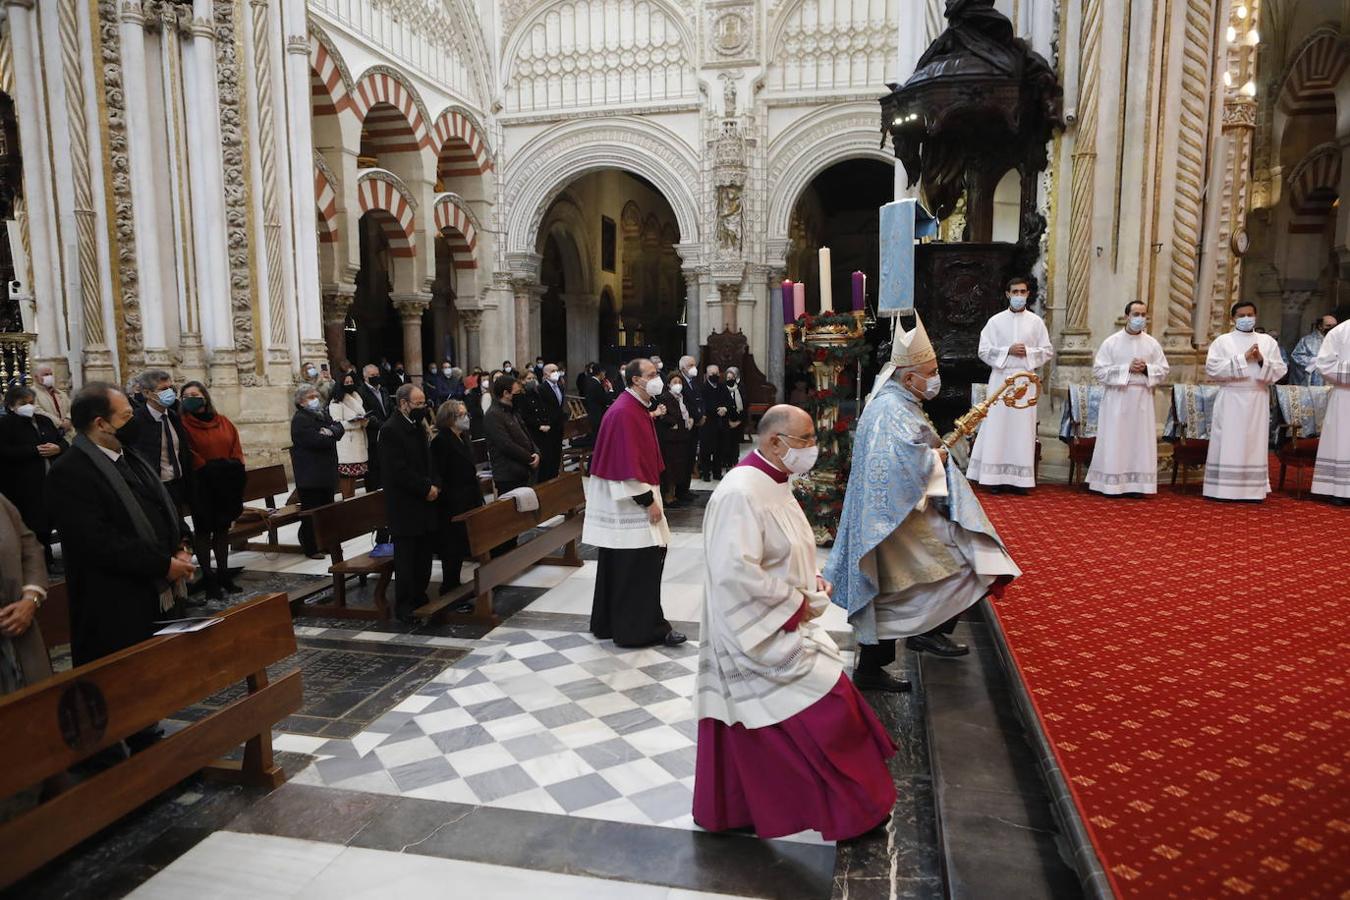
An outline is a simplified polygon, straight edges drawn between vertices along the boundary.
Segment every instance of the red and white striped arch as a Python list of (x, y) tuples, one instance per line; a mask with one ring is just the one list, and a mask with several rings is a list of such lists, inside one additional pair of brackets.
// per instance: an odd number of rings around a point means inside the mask
[(1335, 143), (1327, 143), (1313, 149), (1291, 172), (1288, 183), (1291, 211), (1288, 231), (1292, 234), (1319, 234), (1324, 231), (1338, 198), (1341, 173), (1341, 152)]
[(318, 238), (321, 243), (335, 243), (338, 237), (337, 224), (337, 197), (335, 188), (321, 168), (316, 165), (314, 175), (318, 224)]
[(395, 257), (412, 257), (416, 255), (414, 211), (410, 200), (398, 187), (386, 180), (372, 177), (368, 173), (358, 183), (358, 204), (362, 213), (378, 213), (382, 230), (389, 244), (391, 255)]
[(443, 180), (452, 177), (482, 174), (492, 168), (491, 156), (484, 138), (469, 117), (455, 110), (447, 110), (437, 118), (433, 131), (434, 146), (438, 153), (437, 176)]
[(1327, 30), (1314, 37), (1302, 47), (1287, 74), (1280, 95), (1280, 108), (1289, 116), (1331, 114), (1336, 114), (1335, 86), (1344, 74), (1350, 59), (1339, 35)]
[(442, 195), (436, 202), (434, 209), (434, 220), (437, 231), (445, 238), (453, 256), (455, 269), (472, 269), (477, 268), (475, 253), (477, 241), (476, 230), (467, 212), (450, 196)]
[(341, 111), (354, 108), (352, 98), (343, 79), (341, 69), (332, 51), (315, 36), (311, 34), (309, 58), (311, 69), (311, 110), (313, 115), (336, 114)]
[(367, 116), (377, 104), (387, 104), (402, 114), (398, 126), (406, 126), (411, 132), (411, 146), (402, 149), (418, 149), (433, 146), (429, 128), (410, 89), (395, 77), (385, 72), (368, 72), (355, 86), (354, 101), (358, 117), (368, 129), (373, 123), (382, 129), (392, 130), (393, 117), (386, 113), (381, 113), (376, 122), (367, 123)]

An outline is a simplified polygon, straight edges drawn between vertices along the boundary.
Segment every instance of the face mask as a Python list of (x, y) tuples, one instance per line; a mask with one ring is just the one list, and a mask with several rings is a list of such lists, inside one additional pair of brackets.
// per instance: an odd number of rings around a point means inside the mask
[(366, 383), (371, 386), (374, 387), (378, 386), (379, 382), (378, 377), (371, 377), (366, 379)]
[(312, 367), (306, 368), (306, 373), (307, 377), (312, 378), (316, 377), (317, 373), (316, 369)]
[(54, 376), (49, 374), (41, 377), (41, 383), (46, 387), (50, 388), (54, 386)]
[(734, 377), (728, 377), (726, 382), (728, 387), (734, 387), (737, 383), (737, 379)]
[(940, 393), (941, 387), (941, 378), (940, 373), (928, 378), (924, 379), (924, 387), (917, 393), (925, 400), (932, 400)]
[(658, 377), (652, 377), (645, 383), (644, 388), (647, 394), (653, 397), (663, 392), (663, 381)]
[(698, 371), (696, 367), (690, 367), (686, 370), (686, 374), (691, 378), (696, 378)]
[(707, 376), (708, 383), (715, 385), (720, 382), (720, 377), (715, 374), (711, 374)]
[(1128, 321), (1128, 329), (1133, 333), (1138, 334), (1143, 332), (1147, 319), (1143, 316), (1131, 316)]
[(313, 412), (318, 412), (321, 408), (321, 400), (316, 397), (310, 399), (305, 402), (305, 407)]
[(503, 367), (503, 372), (508, 374), (514, 372), (513, 366), (507, 365)]
[(177, 397), (175, 390), (172, 387), (161, 390), (156, 396), (160, 404), (166, 407), (171, 407), (176, 403)]
[(1236, 326), (1239, 331), (1246, 333), (1252, 332), (1255, 328), (1256, 322), (1256, 316), (1241, 316), (1236, 319)]
[(789, 471), (795, 474), (805, 474), (813, 468), (817, 460), (819, 449), (817, 445), (804, 448), (789, 448), (783, 456), (782, 461)]
[(458, 417), (455, 421), (455, 427), (461, 431), (468, 431), (470, 428), (470, 420), (468, 414)]
[(673, 395), (678, 396), (682, 394), (683, 388), (683, 384), (674, 384), (670, 386), (670, 390)]
[(549, 381), (555, 383), (559, 381), (561, 377), (561, 373), (556, 371), (551, 373), (547, 376)]
[(436, 366), (429, 366), (429, 370), (430, 374), (437, 374), (438, 370)]
[(187, 412), (192, 413), (199, 412), (205, 408), (205, 398), (194, 396), (184, 398), (183, 403), (183, 407)]
[(27, 418), (32, 418), (35, 414), (36, 406), (30, 402), (13, 408), (16, 415)]
[(1009, 301), (1010, 307), (1013, 311), (1019, 312), (1025, 309), (1029, 298), (1022, 296), (1012, 296)]
[(426, 417), (428, 410), (424, 405), (423, 407), (410, 407), (408, 414), (408, 418), (415, 423), (420, 422)]

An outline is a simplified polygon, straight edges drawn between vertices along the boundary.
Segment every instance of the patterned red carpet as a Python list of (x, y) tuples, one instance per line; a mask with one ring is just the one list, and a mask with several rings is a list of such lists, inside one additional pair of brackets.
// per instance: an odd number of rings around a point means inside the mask
[(1166, 490), (1147, 500), (1111, 500), (1075, 487), (1042, 486), (1028, 496), (980, 495), (1024, 574), (995, 606), (1008, 643), (1104, 867), (1119, 898), (1350, 897), (1350, 509), (1274, 494), (1262, 505), (1218, 503)]

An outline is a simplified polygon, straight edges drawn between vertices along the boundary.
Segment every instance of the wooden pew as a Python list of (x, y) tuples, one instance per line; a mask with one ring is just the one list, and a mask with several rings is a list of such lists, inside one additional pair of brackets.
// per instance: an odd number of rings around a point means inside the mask
[(67, 583), (62, 580), (49, 584), (47, 595), (36, 616), (36, 621), (40, 628), (45, 645), (48, 651), (65, 644), (69, 644), (71, 639), (71, 629)]
[[(301, 707), (302, 680), (298, 670), (270, 684), (266, 668), (294, 653), (297, 647), (284, 593), (256, 598), (222, 613), (217, 624), (194, 633), (156, 637), (0, 699), (0, 798), (36, 785), (182, 709), (244, 681), (248, 691), (232, 703), (0, 826), (0, 888), (7, 887), (199, 770), (237, 782), (276, 788), (285, 775), (274, 762), (271, 733), (274, 724)], [(241, 763), (219, 759), (242, 743), (246, 746)]]
[[(514, 500), (503, 499), (457, 516), (454, 521), (464, 523), (468, 536), (470, 554), (479, 564), (472, 581), (418, 608), (413, 614), (419, 618), (441, 617), (448, 620), (481, 623), (495, 625), (501, 621), (492, 608), (493, 592), (535, 564), (581, 567), (582, 563), (577, 551), (584, 515), (585, 497), (581, 474), (567, 471), (555, 479), (534, 486), (539, 500), (539, 510), (525, 513), (516, 511)], [(496, 558), (491, 557), (492, 549), (513, 538), (517, 538), (556, 516), (564, 516), (564, 521), (543, 531)], [(474, 599), (474, 610), (469, 613), (446, 613), (445, 609), (469, 597)], [(560, 549), (564, 550), (561, 556), (552, 555)]]
[[(243, 499), (245, 503), (263, 499), (267, 509), (263, 516), (256, 507), (247, 508), (230, 529), (230, 545), (233, 550), (247, 549), (268, 552), (285, 552), (302, 553), (303, 549), (297, 544), (283, 544), (279, 541), (278, 528), (299, 521), (299, 504), (288, 503), (280, 507), (276, 505), (276, 496), (290, 493), (289, 484), (284, 467), (280, 464), (246, 470)], [(249, 540), (265, 533), (268, 537), (266, 542), (256, 542)]]
[[(568, 445), (562, 450), (561, 467), (563, 471), (579, 471), (583, 474), (588, 474), (596, 429), (592, 424), (581, 399), (573, 396), (567, 396), (567, 405), (569, 417), (564, 426), (563, 436)], [(590, 438), (578, 447), (577, 440), (583, 438)]]
[[(371, 533), (385, 526), (387, 515), (383, 492), (375, 491), (303, 512), (312, 522), (316, 546), (333, 559), (328, 571), (333, 575), (333, 599), (331, 603), (316, 604), (294, 603), (293, 608), (294, 615), (323, 615), (344, 618), (373, 619), (389, 619), (387, 589), (394, 570), (393, 556), (374, 558), (368, 552), (349, 559), (344, 559), (343, 542)], [(379, 575), (374, 594), (375, 609), (348, 607), (346, 601), (346, 578), (352, 575), (367, 576), (372, 574)]]

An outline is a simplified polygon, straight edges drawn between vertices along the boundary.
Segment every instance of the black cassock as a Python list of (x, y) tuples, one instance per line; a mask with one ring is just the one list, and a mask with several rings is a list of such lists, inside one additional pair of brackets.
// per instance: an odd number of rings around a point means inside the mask
[(614, 549), (600, 548), (590, 630), (599, 639), (613, 639), (617, 646), (638, 647), (661, 643), (672, 629), (663, 614), (661, 603), (661, 582), (667, 548), (662, 545), (632, 549)]

